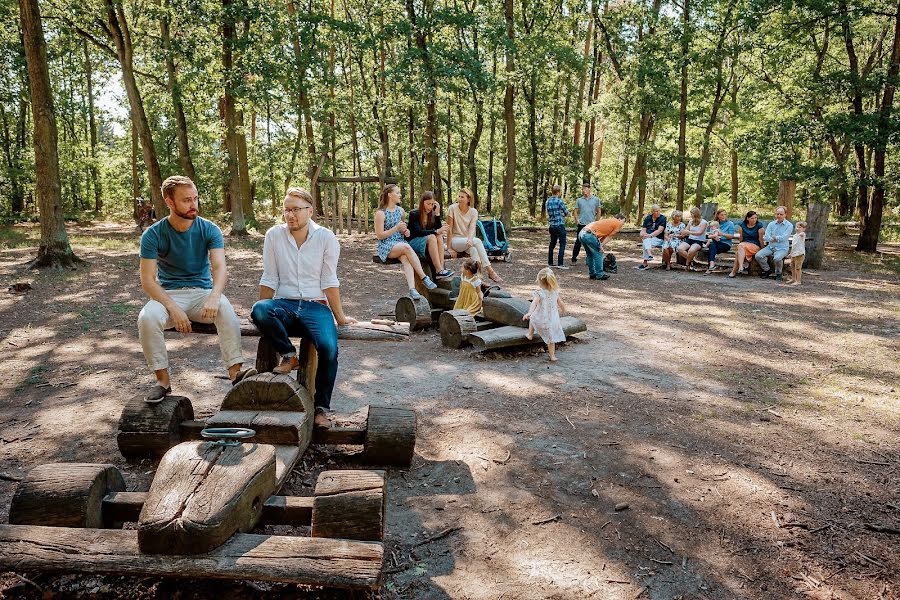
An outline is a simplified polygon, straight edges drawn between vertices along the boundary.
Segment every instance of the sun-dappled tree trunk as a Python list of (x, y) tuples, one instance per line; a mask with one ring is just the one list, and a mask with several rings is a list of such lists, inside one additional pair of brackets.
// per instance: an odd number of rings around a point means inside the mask
[(680, 57), (680, 93), (679, 116), (678, 153), (678, 169), (676, 189), (676, 209), (682, 211), (684, 207), (686, 172), (686, 137), (688, 93), (688, 71), (690, 40), (689, 36), (690, 20), (690, 0), (683, 0), (682, 13), (682, 28), (680, 44), (681, 53)]
[(55, 267), (70, 267), (80, 260), (74, 254), (69, 243), (64, 221), (61, 197), (56, 117), (47, 59), (47, 52), (38, 0), (19, 0), (20, 22), (28, 72), (34, 130), (33, 134), (35, 157), (35, 181), (40, 215), (41, 235), (37, 257), (28, 265), (32, 268)]
[(516, 149), (515, 119), (514, 102), (514, 82), (512, 78), (515, 71), (514, 57), (515, 51), (513, 0), (504, 0), (504, 9), (507, 41), (505, 74), (506, 78), (504, 101), (505, 134), (506, 144), (506, 166), (503, 180), (501, 221), (508, 230), (511, 226), (511, 222), (515, 189)]
[(236, 84), (235, 77), (233, 47), (236, 41), (236, 26), (234, 18), (232, 0), (222, 0), (223, 13), (222, 36), (222, 59), (224, 87), (222, 101), (222, 114), (226, 152), (226, 180), (227, 194), (230, 199), (232, 222), (231, 235), (243, 235), (247, 233), (243, 208), (238, 135), (238, 116), (235, 104), (234, 89)]
[(188, 138), (188, 131), (182, 97), (181, 85), (178, 78), (171, 45), (170, 20), (168, 13), (168, 4), (167, 2), (160, 20), (160, 27), (161, 41), (165, 58), (166, 73), (167, 77), (166, 82), (172, 102), (178, 147), (179, 161), (184, 175), (199, 184), (191, 156)]
[(87, 40), (81, 40), (84, 54), (85, 73), (88, 117), (89, 140), (90, 146), (90, 162), (89, 169), (94, 197), (94, 210), (99, 213), (103, 209), (102, 189), (96, 155), (98, 139), (93, 86), (93, 73), (90, 49)]

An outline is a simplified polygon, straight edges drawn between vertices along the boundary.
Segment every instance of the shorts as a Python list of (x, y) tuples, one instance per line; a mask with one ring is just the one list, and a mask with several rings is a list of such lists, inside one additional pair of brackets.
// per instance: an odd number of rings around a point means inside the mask
[(418, 237), (407, 240), (407, 243), (411, 246), (415, 253), (421, 257), (425, 257), (426, 253), (427, 245), (427, 237)]
[(743, 248), (745, 252), (746, 259), (752, 259), (761, 249), (758, 245), (748, 242), (742, 242), (739, 244), (739, 248)]

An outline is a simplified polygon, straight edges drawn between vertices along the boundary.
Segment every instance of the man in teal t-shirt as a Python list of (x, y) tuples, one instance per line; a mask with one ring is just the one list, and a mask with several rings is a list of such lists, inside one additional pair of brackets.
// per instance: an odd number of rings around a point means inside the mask
[(162, 194), (171, 214), (151, 226), (142, 234), (140, 249), (140, 278), (142, 287), (151, 299), (142, 309), (138, 318), (139, 337), (148, 366), (154, 371), (157, 383), (145, 397), (146, 402), (157, 403), (172, 391), (163, 330), (173, 328), (182, 333), (191, 333), (191, 321), (216, 324), (222, 357), (228, 369), (229, 378), (236, 383), (255, 370), (242, 370), (241, 337), (239, 321), (231, 304), (223, 294), (227, 276), (222, 232), (215, 224), (198, 216), (199, 201), (195, 184), (188, 177), (172, 176), (162, 183)]

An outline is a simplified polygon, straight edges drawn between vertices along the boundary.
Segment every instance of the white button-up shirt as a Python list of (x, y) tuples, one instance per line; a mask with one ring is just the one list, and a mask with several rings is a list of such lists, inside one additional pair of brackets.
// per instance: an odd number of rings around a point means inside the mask
[(323, 289), (338, 288), (337, 265), (340, 252), (340, 246), (333, 232), (310, 220), (308, 237), (301, 247), (298, 247), (286, 224), (276, 225), (269, 229), (265, 236), (263, 251), (263, 273), (259, 284), (275, 290), (274, 298), (290, 299), (317, 300), (325, 299)]

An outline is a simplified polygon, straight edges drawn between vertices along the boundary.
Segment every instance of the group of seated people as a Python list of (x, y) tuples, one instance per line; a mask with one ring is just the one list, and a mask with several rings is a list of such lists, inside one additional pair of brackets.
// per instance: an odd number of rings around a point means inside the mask
[(381, 192), (374, 222), (374, 228), (378, 243), (377, 252), (381, 261), (386, 262), (390, 259), (400, 260), (407, 281), (410, 297), (417, 300), (422, 297), (415, 288), (415, 276), (419, 277), (428, 290), (437, 286), (423, 270), (422, 260), (431, 261), (437, 277), (450, 277), (454, 272), (444, 267), (445, 247), (452, 259), (461, 253), (466, 253), (475, 260), (490, 279), (496, 282), (503, 282), (491, 265), (481, 239), (476, 237), (478, 211), (472, 206), (473, 194), (467, 187), (459, 191), (457, 202), (449, 206), (446, 225), (441, 223), (440, 206), (432, 191), (424, 191), (420, 197), (418, 208), (409, 213), (408, 219), (404, 219), (404, 209), (400, 207), (401, 193), (398, 185), (388, 184)]
[(661, 212), (659, 205), (653, 204), (650, 213), (644, 218), (640, 232), (643, 250), (643, 261), (637, 268), (641, 270), (648, 270), (653, 248), (661, 248), (663, 268), (670, 271), (673, 255), (681, 256), (690, 270), (704, 270), (694, 266), (694, 260), (702, 249), (707, 250), (709, 262), (704, 273), (709, 274), (717, 270), (717, 259), (734, 248), (735, 254), (729, 278), (746, 272), (745, 261), (756, 260), (761, 268), (761, 277), (766, 278), (773, 274), (769, 262), (770, 257), (774, 265), (774, 277), (781, 282), (784, 260), (790, 253), (794, 275), (794, 281), (799, 283), (799, 272), (805, 252), (805, 222), (798, 222), (796, 228), (786, 217), (786, 209), (782, 206), (777, 207), (774, 220), (764, 227), (755, 210), (748, 211), (743, 220), (736, 224), (729, 219), (726, 209), (719, 209), (712, 221), (703, 220), (699, 207), (692, 207), (689, 212), (690, 218), (686, 223), (680, 210), (673, 210), (668, 220)]

